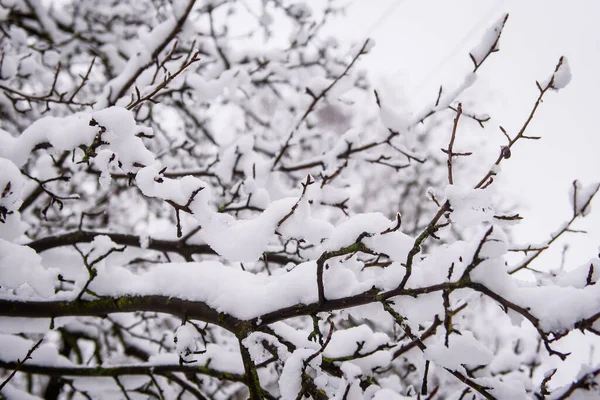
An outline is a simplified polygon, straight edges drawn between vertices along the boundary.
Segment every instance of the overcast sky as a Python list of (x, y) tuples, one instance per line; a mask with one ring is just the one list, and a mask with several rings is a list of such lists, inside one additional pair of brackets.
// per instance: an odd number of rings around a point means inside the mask
[[(376, 0), (366, 1), (354, 0), (350, 5), (346, 19), (338, 21), (331, 29), (339, 36), (357, 41), (370, 37), (376, 41), (376, 48), (361, 62), (373, 75), (378, 85), (393, 85), (417, 103), (434, 97), (440, 84), (456, 82), (472, 66), (467, 54), (490, 24), (506, 12), (511, 13), (501, 40), (501, 50), (482, 68), (476, 87), (472, 89), (477, 99), (476, 109), (492, 115), (491, 127), (484, 132), (495, 152), (504, 139), (497, 127), (501, 125), (511, 132), (518, 131), (537, 97), (536, 80), (543, 80), (550, 75), (561, 55), (567, 56), (573, 75), (570, 85), (559, 93), (549, 93), (540, 111), (528, 131), (529, 135), (542, 136), (541, 140), (516, 143), (512, 158), (503, 167), (504, 181), (509, 199), (515, 199), (522, 205), (518, 211), (527, 218), (516, 230), (517, 240), (541, 242), (564, 221), (570, 218), (571, 209), (567, 194), (573, 179), (579, 179), (585, 184), (600, 180), (598, 111), (600, 83), (600, 26), (597, 19), (600, 14), (600, 1), (592, 0), (565, 1), (473, 0)], [(575, 227), (590, 232), (586, 237), (572, 233), (568, 238), (571, 246), (567, 254), (567, 265), (574, 268), (597, 254), (600, 243), (600, 197), (592, 203), (598, 210)], [(540, 259), (536, 267), (543, 269), (559, 266), (563, 240), (551, 255)]]

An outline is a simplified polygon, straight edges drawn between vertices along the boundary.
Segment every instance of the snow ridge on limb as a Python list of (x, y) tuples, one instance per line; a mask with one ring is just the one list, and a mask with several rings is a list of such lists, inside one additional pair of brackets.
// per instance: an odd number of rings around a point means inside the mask
[[(470, 54), (474, 67), (454, 85), (442, 85), (430, 106), (417, 110), (397, 107), (383, 89), (373, 93), (359, 65), (374, 44), (370, 39), (348, 50), (319, 31), (339, 10), (333, 1), (323, 8), (309, 3), (201, 1), (154, 2), (93, 0), (45, 7), (41, 2), (20, 2), (0, 11), (0, 26), (4, 33), (0, 89), (3, 120), (0, 142), (0, 360), (3, 395), (17, 397), (151, 398), (354, 399), (483, 398), (487, 399), (564, 398), (597, 394), (598, 369), (586, 368), (560, 389), (551, 380), (569, 373), (562, 363), (569, 351), (560, 339), (577, 330), (597, 336), (600, 266), (597, 256), (571, 272), (537, 273), (535, 285), (518, 271), (535, 269), (535, 259), (565, 234), (575, 231), (575, 221), (589, 214), (598, 185), (573, 184), (570, 196), (573, 216), (544, 242), (515, 247), (510, 240), (510, 226), (524, 218), (517, 212), (506, 212), (493, 182), (502, 164), (518, 154), (513, 146), (520, 139), (537, 139), (526, 131), (548, 92), (563, 90), (571, 78), (566, 59), (562, 57), (548, 80), (538, 83), (539, 95), (522, 127), (514, 133), (500, 128), (507, 141), (483, 176), (474, 176), (468, 166), (486, 161), (462, 144), (468, 124), (485, 129), (490, 116), (473, 112), (459, 101), (497, 50), (507, 14), (494, 23)], [(240, 19), (252, 32), (239, 35)], [(507, 256), (508, 251), (525, 256), (519, 260)], [(545, 374), (550, 358), (557, 360)]]

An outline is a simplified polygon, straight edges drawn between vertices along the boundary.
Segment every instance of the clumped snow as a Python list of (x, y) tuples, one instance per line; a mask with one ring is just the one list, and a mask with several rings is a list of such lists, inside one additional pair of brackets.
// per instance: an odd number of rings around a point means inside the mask
[(55, 271), (48, 270), (43, 267), (41, 263), (41, 258), (35, 251), (28, 247), (16, 244), (0, 239), (0, 285), (4, 288), (16, 289), (23, 285), (28, 285), (36, 291), (41, 297), (48, 297), (53, 296), (56, 279), (56, 275)]
[(560, 64), (558, 68), (554, 73), (552, 79), (552, 88), (557, 91), (558, 91), (566, 87), (571, 81), (572, 77), (568, 61), (566, 57), (562, 57)]
[[(0, 347), (0, 360), (7, 362), (16, 362), (21, 359), (23, 359), (28, 352), (34, 345), (35, 341), (29, 340), (16, 335), (0, 334), (0, 343), (3, 343)], [(70, 360), (59, 354), (58, 348), (53, 345), (42, 342), (42, 343), (35, 351), (32, 356), (32, 360), (36, 365), (69, 367), (74, 365)]]
[(472, 333), (467, 331), (459, 335), (450, 335), (449, 342), (446, 348), (443, 337), (436, 337), (434, 341), (429, 342), (428, 347), (424, 351), (424, 357), (437, 365), (457, 371), (463, 371), (462, 365), (476, 366), (489, 364), (493, 359), (494, 356), (492, 352), (476, 340)]
[(182, 359), (187, 361), (192, 354), (198, 351), (198, 342), (200, 338), (200, 335), (196, 328), (191, 324), (186, 324), (179, 326), (175, 332), (176, 349), (179, 355)]
[(480, 43), (469, 52), (477, 65), (481, 64), (484, 58), (491, 52), (499, 50), (498, 42), (507, 19), (509, 15), (504, 14), (490, 26), (481, 39)]
[(488, 222), (493, 221), (494, 213), (494, 209), (492, 205), (490, 192), (483, 189), (472, 189), (467, 187), (455, 185), (448, 185), (446, 188), (446, 196), (453, 209), (451, 216), (452, 221), (457, 224), (465, 227), (478, 225), (484, 222)]
[(3, 207), (7, 212), (16, 211), (21, 204), (21, 193), (25, 184), (23, 175), (20, 172), (17, 166), (9, 160), (4, 158), (0, 158), (0, 207)]
[[(245, 5), (266, 40), (273, 34), (279, 13), (291, 20), (290, 35), (281, 35), (285, 45), (251, 44), (256, 32), (232, 42), (223, 14), (236, 22), (236, 6), (213, 0), (178, 0), (149, 11), (136, 2), (83, 11), (111, 24), (105, 33), (58, 6), (46, 9), (43, 1), (30, 0), (26, 7), (15, 1), (0, 6), (0, 22), (32, 12), (27, 31), (13, 24), (5, 33), (0, 74), (3, 86), (25, 91), (2, 89), (0, 104), (8, 116), (0, 131), (0, 320), (0, 362), (17, 363), (41, 337), (43, 341), (24, 366), (81, 368), (80, 373), (113, 366), (148, 368), (140, 374), (62, 377), (68, 390), (81, 390), (93, 398), (143, 398), (156, 389), (156, 398), (182, 398), (178, 380), (217, 399), (241, 396), (250, 356), (263, 391), (282, 399), (297, 399), (308, 383), (324, 397), (340, 400), (396, 400), (424, 398), (439, 388), (439, 397), (456, 400), (464, 396), (464, 385), (453, 373), (466, 375), (497, 399), (524, 399), (536, 396), (546, 365), (555, 361), (549, 347), (563, 348), (558, 338), (577, 328), (590, 334), (600, 331), (600, 259), (594, 256), (576, 269), (533, 273), (533, 280), (511, 272), (507, 262), (512, 260), (510, 222), (497, 217), (500, 202), (494, 186), (478, 190), (467, 184), (447, 184), (446, 160), (437, 147), (439, 126), (446, 128), (445, 114), (476, 81), (480, 65), (498, 49), (507, 14), (496, 20), (470, 54), (476, 68), (450, 85), (444, 85), (431, 106), (417, 109), (409, 101), (395, 102), (383, 87), (369, 110), (359, 100), (368, 85), (362, 72), (348, 66), (363, 46), (366, 53), (375, 45), (372, 39), (345, 52), (334, 38), (319, 38), (318, 49), (313, 42), (320, 25), (311, 19), (323, 11), (308, 2), (260, 2), (260, 9)], [(600, 185), (574, 182), (570, 194), (572, 218), (588, 215)], [(563, 57), (550, 77), (539, 86), (541, 93), (563, 90), (571, 80), (569, 62)], [(30, 383), (19, 372), (1, 393), (8, 398), (37, 398), (22, 390)], [(71, 86), (85, 75), (88, 52), (103, 55), (91, 71), (88, 87)], [(134, 296), (145, 302), (142, 311), (120, 313)], [(32, 393), (42, 393), (47, 378), (31, 378)], [(85, 42), (64, 33), (64, 27), (91, 35)], [(12, 316), (12, 312), (33, 300), (37, 308)], [(571, 389), (551, 383), (553, 399)], [(429, 394), (419, 394), (427, 365)], [(56, 48), (41, 48), (36, 29)], [(199, 54), (184, 72), (181, 67), (197, 49)], [(93, 98), (93, 105), (63, 103)], [(597, 372), (584, 367), (576, 380)], [(525, 256), (535, 258), (541, 250), (527, 249)], [(45, 101), (41, 89), (53, 88)], [(210, 311), (209, 322), (198, 309)], [(588, 376), (590, 389), (599, 382)], [(567, 221), (556, 233), (571, 227)], [(499, 174), (499, 163), (489, 171)]]
[(572, 208), (575, 213), (584, 216), (588, 215), (591, 211), (591, 198), (597, 193), (600, 188), (600, 183), (591, 183), (585, 186), (577, 180), (575, 180), (569, 192), (569, 196)]
[[(294, 400), (301, 390), (302, 374), (305, 368), (305, 361), (315, 353), (314, 350), (308, 349), (296, 349), (289, 357), (285, 363), (279, 381), (279, 387), (282, 400)], [(312, 360), (309, 365), (314, 368), (321, 362), (321, 356), (319, 355)]]

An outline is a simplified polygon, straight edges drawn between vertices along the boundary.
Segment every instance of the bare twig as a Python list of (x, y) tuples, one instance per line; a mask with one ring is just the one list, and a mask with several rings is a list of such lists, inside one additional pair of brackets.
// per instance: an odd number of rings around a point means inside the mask
[(28, 360), (32, 359), (32, 355), (36, 349), (40, 346), (43, 341), (43, 337), (31, 347), (28, 351), (24, 358), (21, 360), (18, 359), (16, 365), (14, 365), (13, 370), (9, 375), (0, 385), (0, 392), (5, 386), (23, 366)]
[(320, 100), (326, 97), (327, 93), (345, 76), (346, 76), (361, 55), (366, 54), (369, 41), (369, 39), (367, 39), (362, 46), (358, 53), (354, 57), (350, 63), (342, 73), (336, 78), (318, 95), (313, 95), (313, 99), (309, 106), (289, 134), (284, 144), (275, 158), (271, 169), (274, 170), (291, 145), (291, 140), (293, 139), (294, 135), (308, 116), (314, 109)]
[(457, 107), (456, 115), (453, 126), (451, 137), (448, 146), (448, 148), (445, 152), (443, 148), (442, 150), (448, 155), (447, 165), (448, 171), (448, 181), (451, 186), (453, 182), (452, 159), (455, 154), (453, 152), (453, 146), (455, 141), (456, 135), (459, 119), (462, 113), (462, 105), (460, 102)]

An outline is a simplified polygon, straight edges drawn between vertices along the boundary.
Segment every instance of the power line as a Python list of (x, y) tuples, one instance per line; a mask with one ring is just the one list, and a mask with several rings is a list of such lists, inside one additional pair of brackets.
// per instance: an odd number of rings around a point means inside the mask
[(383, 12), (371, 26), (367, 30), (362, 36), (363, 38), (369, 36), (376, 30), (382, 26), (387, 20), (396, 10), (400, 5), (406, 2), (406, 0), (397, 0), (386, 8)]
[[(488, 23), (492, 16), (504, 4), (505, 0), (501, 0), (489, 9), (468, 32), (457, 44), (419, 83), (413, 93), (419, 93), (431, 80), (448, 61), (457, 54), (457, 53), (464, 45), (467, 40), (480, 30), (483, 25)], [(396, 71), (396, 73), (400, 71), (400, 69)]]

